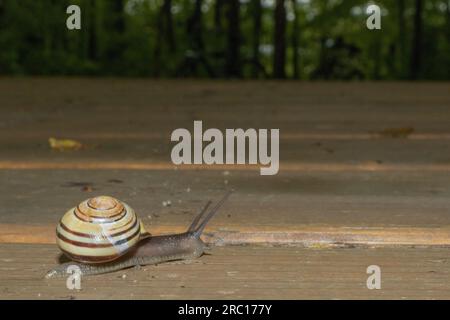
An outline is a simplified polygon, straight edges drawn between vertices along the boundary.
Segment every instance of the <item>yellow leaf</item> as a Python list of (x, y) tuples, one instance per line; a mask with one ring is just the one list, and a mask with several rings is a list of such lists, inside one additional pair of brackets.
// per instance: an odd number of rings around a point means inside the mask
[(63, 151), (74, 150), (78, 150), (82, 148), (83, 146), (81, 143), (75, 140), (67, 139), (58, 139), (51, 137), (48, 139), (50, 147), (54, 150)]
[(398, 138), (406, 138), (410, 135), (415, 131), (413, 127), (405, 127), (403, 128), (391, 128), (385, 129), (379, 132), (379, 135), (387, 137)]

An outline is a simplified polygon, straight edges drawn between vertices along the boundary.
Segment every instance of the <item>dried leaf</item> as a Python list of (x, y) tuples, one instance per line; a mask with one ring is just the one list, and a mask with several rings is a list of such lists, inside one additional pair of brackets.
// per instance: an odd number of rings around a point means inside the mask
[(94, 190), (92, 186), (85, 186), (80, 189), (84, 192), (92, 192)]
[(51, 149), (59, 151), (80, 150), (83, 146), (81, 143), (75, 140), (67, 139), (58, 139), (51, 137), (48, 139)]
[(404, 127), (402, 128), (388, 128), (378, 132), (379, 135), (387, 137), (396, 138), (406, 138), (416, 130), (412, 127)]

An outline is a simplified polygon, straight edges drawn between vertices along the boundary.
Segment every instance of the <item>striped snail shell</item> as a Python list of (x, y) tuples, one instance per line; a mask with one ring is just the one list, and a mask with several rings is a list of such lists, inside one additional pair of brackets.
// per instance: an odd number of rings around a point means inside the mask
[(108, 196), (100, 196), (83, 201), (78, 206), (67, 211), (58, 224), (56, 232), (57, 238), (57, 244), (62, 251), (72, 260), (84, 263), (105, 263), (116, 259), (123, 255), (136, 245), (138, 241), (145, 237), (149, 236), (132, 208), (125, 203)]

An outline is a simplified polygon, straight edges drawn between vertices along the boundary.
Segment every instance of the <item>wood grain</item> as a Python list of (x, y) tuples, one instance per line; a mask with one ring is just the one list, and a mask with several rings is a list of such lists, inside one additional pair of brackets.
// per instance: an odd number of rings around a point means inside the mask
[[(448, 83), (332, 83), (218, 81), (190, 81), (42, 78), (0, 78), (0, 292), (1, 299), (38, 298), (67, 299), (78, 298), (175, 299), (179, 298), (256, 299), (343, 298), (450, 299), (448, 250), (450, 243), (450, 93)], [(204, 239), (217, 246), (199, 260), (188, 264), (172, 263), (83, 280), (83, 290), (76, 292), (66, 290), (64, 281), (47, 282), (40, 277), (56, 260), (59, 251), (54, 244), (54, 227), (64, 212), (86, 198), (103, 194), (112, 195), (131, 204), (153, 234), (182, 232), (207, 200), (218, 200), (229, 188), (236, 192), (208, 226)], [(192, 128), (194, 120), (202, 120), (205, 128), (280, 128), (280, 172), (275, 177), (261, 177), (256, 166), (189, 166), (175, 168), (170, 161), (170, 133), (177, 128)], [(60, 152), (49, 149), (49, 137), (76, 139), (84, 145), (80, 151)], [(381, 265), (383, 282), (382, 290), (366, 290), (367, 265)], [(171, 206), (162, 205), (170, 199)]]
[[(2, 299), (157, 299), (360, 299), (450, 299), (450, 262), (448, 258), (448, 248), (395, 248), (309, 249), (278, 247), (273, 248), (249, 246), (243, 247), (214, 247), (209, 251), (210, 255), (206, 255), (192, 262), (178, 262), (145, 267), (139, 270), (132, 269), (112, 274), (83, 278), (80, 291), (66, 289), (66, 279), (54, 280), (46, 280), (42, 278), (47, 269), (54, 265), (58, 254), (57, 249), (47, 245), (11, 245), (1, 244), (0, 249), (0, 293)], [(369, 265), (379, 265), (382, 272), (382, 290), (368, 290), (366, 286), (367, 275), (366, 270)]]
[[(228, 226), (227, 231), (216, 228), (207, 228), (202, 238), (209, 244), (222, 245), (238, 245), (255, 244), (267, 246), (274, 245), (298, 245), (310, 247), (336, 247), (352, 245), (381, 246), (404, 245), (439, 246), (450, 246), (450, 228), (348, 228), (300, 226), (293, 226), (276, 229), (270, 226), (262, 227), (236, 226)], [(12, 224), (0, 224), (0, 243), (35, 244), (55, 244), (55, 226), (51, 225), (41, 226), (36, 226)], [(155, 235), (185, 232), (186, 228), (179, 226), (153, 226), (150, 231)]]
[[(255, 171), (209, 171), (157, 170), (153, 171), (122, 170), (0, 170), (0, 225), (43, 226), (52, 232), (63, 213), (87, 198), (104, 194), (118, 198), (132, 206), (152, 232), (160, 231), (185, 230), (207, 200), (218, 201), (228, 189), (235, 189), (234, 193), (209, 225), (208, 230), (216, 233), (220, 231), (232, 233), (241, 232), (252, 233), (257, 237), (265, 233), (274, 241), (276, 233), (291, 232), (293, 242), (297, 242), (315, 230), (326, 235), (326, 230), (334, 230), (331, 234), (340, 232), (376, 234), (373, 230), (391, 230), (388, 234), (393, 235), (397, 232), (409, 244), (410, 230), (420, 230), (414, 238), (421, 242), (433, 239), (435, 235), (445, 242), (445, 231), (450, 225), (450, 173), (418, 171), (404, 172), (322, 172), (318, 171), (281, 173), (272, 177), (262, 177)], [(167, 200), (172, 201), (170, 206), (162, 205)], [(423, 237), (426, 231), (431, 237)], [(17, 226), (17, 236), (21, 233)]]

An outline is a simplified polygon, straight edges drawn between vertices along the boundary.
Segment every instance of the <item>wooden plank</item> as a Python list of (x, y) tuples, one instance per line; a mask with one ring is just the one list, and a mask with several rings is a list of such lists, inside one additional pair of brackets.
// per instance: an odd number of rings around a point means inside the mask
[[(208, 241), (226, 243), (284, 243), (308, 245), (315, 244), (373, 244), (382, 245), (397, 244), (442, 245), (449, 244), (450, 172), (433, 173), (420, 171), (404, 173), (400, 172), (304, 172), (282, 173), (273, 177), (260, 177), (257, 172), (246, 171), (238, 172), (187, 171), (87, 170), (10, 170), (0, 172), (0, 201), (3, 205), (0, 209), (0, 242), (53, 243), (54, 227), (64, 212), (86, 198), (103, 194), (112, 195), (132, 205), (153, 234), (183, 231), (206, 201), (219, 199), (227, 189), (235, 189), (234, 193), (218, 215), (211, 222), (207, 229), (212, 238)], [(171, 206), (165, 208), (163, 201), (171, 200)]]
[[(329, 134), (338, 133), (363, 133), (376, 132), (386, 128), (412, 126), (416, 132), (448, 133), (450, 95), (447, 83), (352, 83), (348, 84), (332, 83), (308, 83), (214, 82), (192, 81), (188, 84), (184, 81), (99, 80), (85, 79), (0, 79), (1, 100), (0, 119), (0, 130), (9, 136), (12, 130), (20, 134), (24, 125), (32, 132), (51, 134), (98, 135), (104, 133), (114, 133), (119, 125), (126, 134), (138, 133), (167, 136), (173, 129), (182, 126), (191, 126), (194, 119), (206, 120), (205, 125), (218, 128), (244, 126), (251, 126), (272, 128), (277, 127), (292, 133), (312, 132)], [(84, 113), (89, 116), (79, 116)]]
[[(290, 171), (321, 170), (325, 171), (348, 170), (368, 171), (373, 170), (389, 171), (405, 170), (449, 171), (450, 162), (450, 124), (450, 96), (447, 83), (339, 83), (215, 82), (193, 81), (188, 84), (182, 81), (60, 79), (0, 79), (0, 89), (3, 94), (0, 98), (0, 169), (42, 168), (81, 168), (100, 169), (103, 163), (109, 169), (135, 169), (148, 170), (171, 169), (170, 156), (171, 143), (169, 138), (172, 131), (181, 127), (192, 128), (194, 120), (204, 120), (204, 127), (231, 128), (281, 128), (281, 153), (282, 170)], [(87, 147), (79, 152), (59, 153), (49, 149), (47, 139), (53, 136), (80, 139)], [(386, 132), (410, 128), (412, 132), (397, 140)], [(192, 169), (224, 170), (221, 166), (209, 167), (188, 167)], [(252, 168), (237, 166), (234, 170), (246, 170)]]
[[(103, 194), (112, 195), (130, 204), (148, 225), (186, 227), (207, 200), (218, 200), (229, 188), (236, 191), (210, 225), (222, 228), (231, 228), (235, 226), (286, 228), (290, 226), (321, 226), (367, 228), (384, 227), (409, 227), (430, 228), (450, 226), (449, 208), (450, 172), (433, 173), (413, 172), (404, 173), (392, 172), (316, 172), (282, 173), (269, 177), (261, 177), (257, 172), (197, 171), (77, 170), (0, 170), (0, 224), (54, 225), (65, 212), (86, 198)], [(171, 206), (165, 207), (163, 201), (171, 200)]]
[[(271, 245), (299, 245), (309, 247), (339, 247), (353, 245), (380, 246), (405, 245), (438, 246), (450, 246), (450, 227), (438, 228), (369, 228), (329, 227), (293, 226), (279, 228), (268, 226), (258, 226), (254, 227), (234, 225), (225, 229), (214, 227), (207, 228), (202, 238), (207, 243), (219, 245), (239, 245), (248, 244)], [(41, 244), (55, 244), (55, 225), (38, 225), (0, 224), (0, 243)], [(155, 235), (185, 232), (186, 228), (181, 226), (151, 226), (150, 231)]]
[[(89, 161), (84, 160), (80, 161), (0, 161), (0, 170), (128, 170), (151, 171), (161, 170), (190, 171), (196, 171), (200, 170), (209, 171), (243, 171), (260, 172), (260, 168), (265, 166), (253, 165), (181, 165), (177, 166), (172, 163), (164, 162), (155, 163), (139, 161)], [(383, 164), (376, 161), (367, 161), (350, 164), (338, 163), (281, 163), (278, 169), (284, 172), (310, 172), (314, 171), (325, 172), (347, 172), (351, 171), (362, 172), (411, 172), (418, 171), (441, 172), (446, 172), (450, 171), (450, 164)]]
[[(210, 255), (206, 255), (192, 262), (178, 262), (145, 267), (139, 270), (132, 269), (111, 274), (83, 278), (80, 291), (66, 289), (66, 279), (46, 280), (41, 277), (55, 263), (58, 253), (54, 246), (42, 245), (9, 245), (1, 244), (0, 250), (0, 295), (2, 299), (165, 299), (382, 299), (450, 299), (450, 267), (447, 248), (391, 248), (313, 249), (280, 247), (274, 248), (253, 246), (239, 247), (214, 247), (209, 251)], [(382, 290), (367, 290), (366, 285), (367, 275), (366, 270), (369, 265), (379, 265), (382, 273)]]
[[(294, 171), (299, 170), (343, 170), (376, 170), (414, 170), (422, 168), (440, 170), (448, 170), (450, 153), (450, 146), (448, 139), (439, 138), (448, 133), (440, 134), (433, 139), (409, 139), (377, 138), (364, 140), (360, 139), (331, 139), (327, 140), (319, 139), (284, 139), (285, 132), (281, 131), (280, 154), (280, 170)], [(59, 152), (51, 149), (47, 139), (55, 134), (49, 133), (32, 139), (22, 138), (18, 134), (13, 136), (2, 134), (0, 140), (0, 169), (9, 169), (32, 168), (40, 169), (67, 168), (84, 168), (95, 169), (100, 168), (102, 162), (110, 169), (171, 169), (175, 166), (171, 163), (171, 150), (176, 143), (170, 141), (170, 133), (156, 140), (118, 139), (114, 138), (108, 139), (78, 140), (87, 147), (77, 151)], [(177, 166), (180, 168), (221, 170), (226, 167), (233, 168), (232, 166), (215, 165), (213, 166)], [(252, 169), (252, 165), (236, 166), (236, 170), (245, 170)], [(77, 138), (76, 134), (72, 133), (62, 137)]]
[[(292, 140), (296, 141), (309, 140), (370, 140), (394, 138), (401, 138), (405, 140), (450, 140), (450, 133), (443, 132), (437, 133), (430, 132), (412, 133), (405, 136), (394, 137), (383, 133), (383, 131), (373, 132), (340, 132), (336, 131), (332, 132), (308, 132), (300, 129), (299, 130), (290, 132), (285, 132), (280, 136), (280, 140)], [(169, 137), (171, 132), (116, 132), (94, 131), (90, 132), (86, 131), (77, 131), (70, 134), (71, 138), (90, 141), (106, 141), (111, 140), (128, 141), (136, 143), (144, 141), (157, 141), (164, 142)], [(6, 131), (0, 138), (4, 143), (12, 138), (19, 138), (19, 139), (35, 145), (39, 143), (47, 140), (49, 136), (54, 135), (51, 129), (40, 128), (40, 131), (29, 132), (25, 131), (11, 133)], [(443, 127), (441, 131), (445, 131)]]

